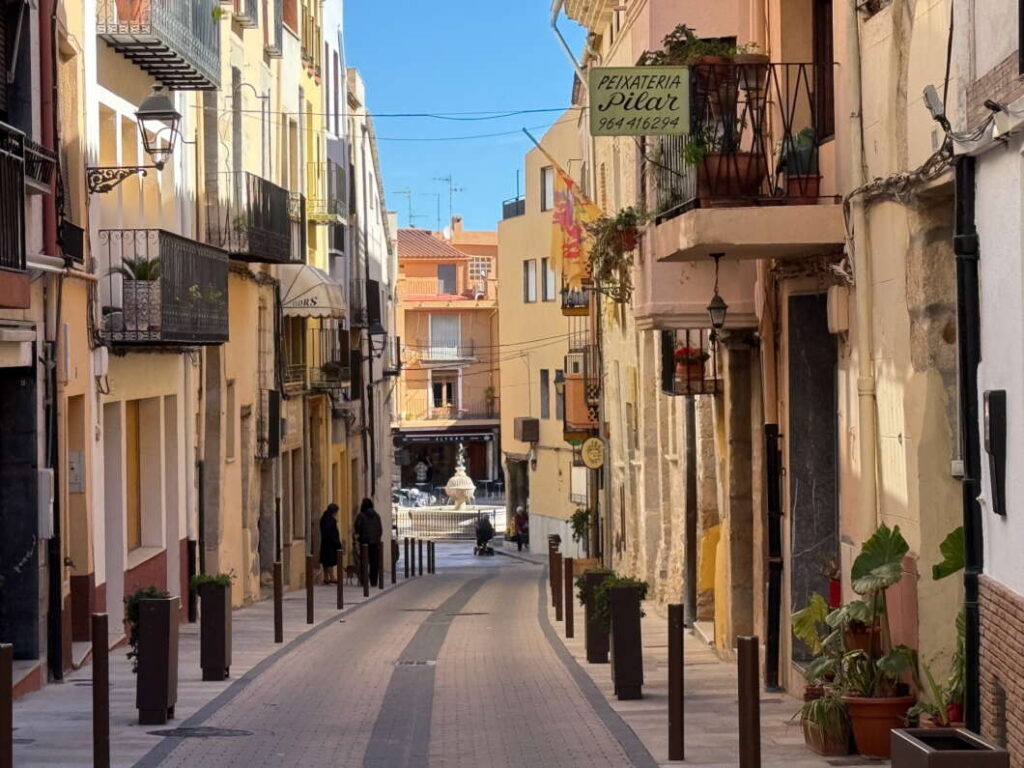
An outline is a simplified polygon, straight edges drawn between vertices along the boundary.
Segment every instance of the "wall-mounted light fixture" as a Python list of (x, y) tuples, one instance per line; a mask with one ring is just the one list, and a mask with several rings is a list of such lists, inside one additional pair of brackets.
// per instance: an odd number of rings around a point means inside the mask
[(719, 333), (724, 327), (728, 310), (728, 306), (720, 295), (718, 286), (719, 280), (719, 265), (720, 259), (725, 255), (722, 253), (714, 253), (710, 255), (715, 260), (715, 279), (713, 296), (707, 308), (712, 328), (711, 341), (718, 341)]
[(100, 194), (108, 192), (126, 179), (136, 174), (146, 175), (149, 169), (162, 170), (173, 151), (179, 137), (181, 116), (175, 109), (170, 95), (160, 87), (156, 87), (153, 91), (142, 103), (136, 113), (137, 123), (145, 151), (153, 159), (153, 164), (144, 166), (86, 167), (87, 187), (90, 194)]
[(380, 358), (385, 350), (387, 339), (387, 333), (380, 320), (375, 320), (369, 327), (368, 332), (371, 352), (374, 357)]

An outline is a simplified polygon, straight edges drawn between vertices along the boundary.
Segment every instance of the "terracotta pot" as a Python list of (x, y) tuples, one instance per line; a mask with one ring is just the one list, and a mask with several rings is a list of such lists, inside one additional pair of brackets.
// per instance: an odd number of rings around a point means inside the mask
[(751, 198), (760, 196), (763, 181), (767, 178), (766, 157), (749, 152), (736, 151), (727, 153), (708, 153), (697, 166), (697, 195), (703, 208), (717, 204), (727, 204), (738, 198)]
[(787, 178), (787, 199), (794, 204), (816, 204), (820, 195), (821, 175), (811, 175), (789, 174)]
[(824, 686), (820, 685), (806, 685), (802, 700), (805, 702), (813, 701), (822, 698), (824, 695)]
[(705, 366), (703, 361), (677, 361), (675, 370), (674, 383), (674, 391), (678, 394), (685, 394), (689, 392), (699, 393), (704, 388)]
[(905, 696), (889, 698), (868, 698), (852, 696), (844, 696), (858, 753), (863, 756), (887, 759), (890, 755), (890, 730), (904, 727), (904, 717), (907, 711), (915, 702), (915, 696)]
[(858, 622), (853, 622), (844, 632), (844, 642), (847, 650), (860, 650), (876, 656), (881, 656), (881, 629), (877, 626), (870, 628)]
[(804, 735), (805, 743), (811, 750), (822, 756), (843, 756), (849, 754), (849, 727), (844, 727), (838, 732), (834, 733), (824, 730), (817, 724), (804, 719), (801, 722)]
[(638, 243), (638, 229), (631, 227), (623, 229), (618, 231), (620, 246), (623, 252), (631, 252), (637, 249)]

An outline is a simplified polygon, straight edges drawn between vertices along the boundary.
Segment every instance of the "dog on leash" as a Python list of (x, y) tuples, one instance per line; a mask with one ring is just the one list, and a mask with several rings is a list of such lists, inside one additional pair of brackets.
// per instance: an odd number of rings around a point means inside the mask
[(355, 566), (350, 564), (345, 567), (345, 576), (346, 584), (352, 585), (358, 576), (358, 572)]

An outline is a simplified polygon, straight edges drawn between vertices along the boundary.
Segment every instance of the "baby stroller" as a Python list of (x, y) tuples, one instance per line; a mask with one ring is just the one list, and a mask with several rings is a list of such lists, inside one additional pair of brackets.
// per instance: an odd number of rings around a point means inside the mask
[(492, 556), (496, 553), (489, 543), (493, 538), (495, 533), (489, 517), (483, 516), (478, 519), (475, 525), (476, 545), (473, 550), (475, 556)]

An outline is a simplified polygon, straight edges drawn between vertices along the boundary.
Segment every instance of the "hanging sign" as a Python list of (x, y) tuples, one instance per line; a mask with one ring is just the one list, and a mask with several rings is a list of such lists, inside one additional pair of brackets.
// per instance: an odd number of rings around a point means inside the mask
[(689, 71), (687, 67), (646, 67), (600, 67), (591, 69), (589, 75), (590, 129), (593, 136), (683, 135), (690, 132), (690, 118)]
[(584, 465), (588, 468), (594, 470), (599, 469), (604, 465), (605, 459), (605, 445), (602, 439), (598, 437), (591, 437), (584, 442), (580, 450), (581, 457)]

